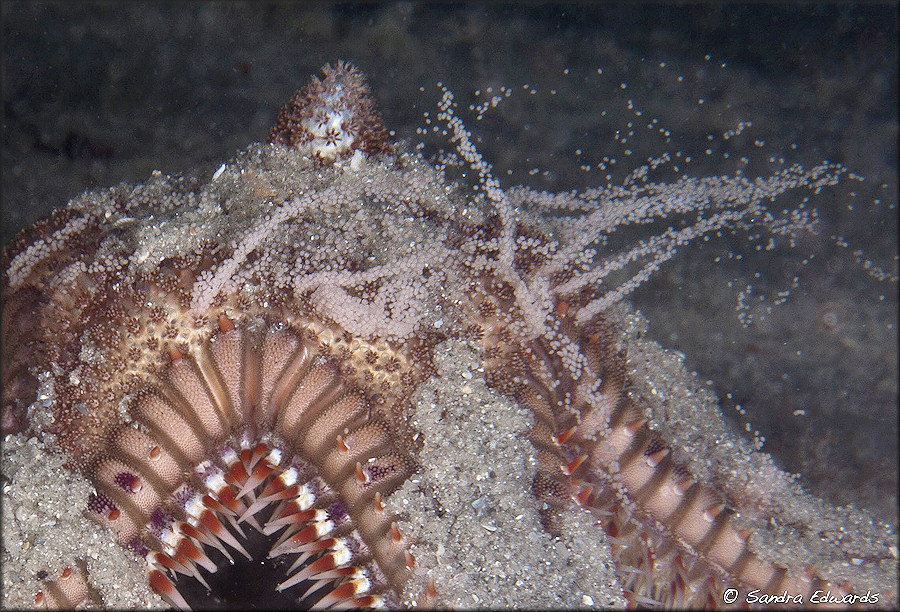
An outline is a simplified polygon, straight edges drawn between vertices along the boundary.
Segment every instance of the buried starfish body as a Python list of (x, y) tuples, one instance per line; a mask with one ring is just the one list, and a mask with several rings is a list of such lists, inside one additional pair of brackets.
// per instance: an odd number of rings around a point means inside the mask
[[(414, 152), (394, 151), (360, 72), (341, 62), (295, 96), (278, 117), (268, 144), (252, 146), (216, 171), (209, 181), (156, 175), (148, 183), (86, 194), (18, 238), (4, 259), (4, 425), (49, 439), (64, 455), (67, 468), (87, 479), (95, 490), (82, 502), (86, 516), (110, 529), (118, 542), (143, 561), (150, 587), (175, 607), (284, 603), (301, 607), (440, 604), (442, 542), (429, 539), (414, 502), (428, 499), (435, 517), (452, 521), (427, 476), (434, 461), (412, 406), (442, 369), (442, 351), (477, 350), (486, 383), (501, 398), (533, 414), (523, 449), (536, 467), (526, 484), (546, 537), (566, 537), (575, 507), (592, 522), (593, 547), (609, 546), (625, 599), (641, 604), (718, 606), (729, 587), (810, 597), (819, 590), (841, 598), (880, 589), (881, 603), (897, 597), (895, 586), (840, 570), (840, 561), (865, 548), (870, 575), (896, 567), (888, 546), (871, 523), (843, 539), (803, 543), (778, 558), (760, 532), (778, 510), (766, 500), (792, 490), (789, 478), (757, 458), (765, 482), (748, 481), (746, 468), (711, 475), (695, 469), (675, 441), (662, 438), (630, 389), (623, 341), (613, 322), (619, 300), (687, 243), (712, 232), (761, 225), (771, 233), (794, 235), (812, 222), (803, 209), (783, 219), (770, 214), (766, 203), (789, 190), (816, 190), (840, 181), (844, 168), (828, 164), (753, 181), (720, 177), (555, 195), (501, 187), (471, 142), (445, 90), (440, 113), (462, 159), (480, 175), (479, 196), (466, 193)], [(110, 603), (93, 586), (86, 560), (73, 558), (58, 576), (48, 576), (34, 602), (52, 607)], [(682, 215), (692, 219), (619, 253), (603, 253), (604, 236), (623, 225)], [(600, 289), (605, 278), (624, 267), (636, 272), (613, 290)], [(810, 508), (822, 525), (841, 521), (831, 510)], [(261, 568), (266, 577), (248, 579), (233, 568)], [(498, 528), (485, 519), (486, 534)]]

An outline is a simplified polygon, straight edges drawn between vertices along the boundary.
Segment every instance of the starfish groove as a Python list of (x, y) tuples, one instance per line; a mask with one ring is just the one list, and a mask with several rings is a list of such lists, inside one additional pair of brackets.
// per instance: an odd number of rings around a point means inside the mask
[[(776, 216), (769, 204), (789, 191), (816, 192), (848, 179), (840, 164), (788, 168), (771, 178), (711, 177), (562, 194), (502, 188), (457, 115), (453, 94), (444, 88), (437, 116), (457, 149), (435, 166), (402, 143), (391, 143), (361, 72), (340, 61), (296, 94), (278, 116), (268, 143), (251, 145), (207, 179), (156, 175), (143, 184), (87, 193), (20, 235), (3, 256), (4, 424), (10, 431), (50, 440), (69, 470), (90, 482), (94, 492), (75, 503), (145, 565), (147, 584), (169, 604), (180, 608), (239, 607), (260, 603), (297, 607), (441, 605), (440, 548), (417, 522), (416, 502), (427, 501), (439, 517), (447, 514), (431, 477), (430, 441), (421, 429), (423, 390), (440, 375), (448, 346), (477, 356), (489, 392), (532, 415), (519, 456), (534, 461), (526, 489), (546, 539), (564, 543), (574, 530), (573, 511), (590, 524), (591, 547), (609, 550), (624, 601), (636, 605), (719, 607), (729, 588), (810, 597), (825, 591), (838, 603), (858, 603), (857, 593), (879, 590), (872, 603), (891, 604), (897, 590), (835, 569), (835, 564), (868, 544), (873, 566), (896, 564), (885, 542), (816, 539), (825, 569), (808, 564), (809, 546), (795, 558), (773, 554), (766, 524), (784, 516), (765, 494), (794, 491), (787, 476), (757, 457), (764, 481), (754, 482), (745, 465), (715, 473), (698, 468), (690, 449), (661, 429), (629, 360), (622, 299), (686, 244), (714, 233), (751, 229), (794, 238), (816, 221), (805, 207)], [(44, 576), (34, 604), (62, 608), (105, 603), (83, 558), (72, 558), (58, 576)], [(604, 251), (609, 236), (620, 227), (663, 219), (680, 223), (618, 252)], [(477, 175), (475, 190), (446, 178), (461, 167)], [(629, 275), (616, 285), (609, 281), (622, 269)]]

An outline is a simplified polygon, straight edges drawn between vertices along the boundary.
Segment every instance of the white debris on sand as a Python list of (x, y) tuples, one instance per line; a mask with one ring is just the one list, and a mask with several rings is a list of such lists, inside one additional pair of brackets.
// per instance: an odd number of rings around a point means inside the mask
[(119, 546), (112, 532), (83, 517), (85, 503), (94, 488), (87, 480), (65, 469), (62, 456), (49, 450), (55, 445), (53, 436), (45, 435), (43, 439), (9, 435), (3, 441), (2, 467), (3, 485), (2, 532), (3, 536), (2, 565), (2, 608), (33, 608), (35, 594), (42, 589), (41, 579), (53, 580), (74, 563), (86, 563), (89, 584), (100, 592), (105, 606), (114, 609), (152, 608), (157, 609), (168, 607), (149, 587), (146, 577), (145, 564), (132, 553)]
[(540, 526), (539, 503), (530, 491), (535, 468), (534, 449), (526, 436), (533, 420), (531, 412), (487, 387), (477, 350), (460, 341), (448, 341), (437, 348), (435, 363), (438, 375), (423, 384), (412, 399), (415, 410), (414, 424), (422, 436), (421, 470), (388, 500), (389, 509), (405, 515), (400, 527), (415, 543), (411, 548), (417, 564), (404, 596), (410, 605), (424, 593), (429, 579), (434, 581), (438, 594), (434, 604), (463, 608), (560, 608), (625, 606), (602, 529), (594, 517), (574, 505), (561, 517), (566, 532), (561, 539), (550, 535)]

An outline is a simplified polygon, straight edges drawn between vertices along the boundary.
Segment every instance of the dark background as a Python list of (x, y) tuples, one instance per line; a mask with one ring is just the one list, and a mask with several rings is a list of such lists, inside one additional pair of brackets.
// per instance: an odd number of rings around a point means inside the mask
[[(606, 183), (605, 173), (579, 169), (608, 155), (619, 160), (609, 174), (617, 182), (649, 156), (683, 149), (696, 158), (683, 171), (696, 176), (733, 173), (740, 157), (748, 157), (747, 175), (768, 174), (779, 155), (811, 166), (825, 159), (842, 163), (867, 179), (826, 193), (814, 201), (823, 218), (818, 236), (804, 238), (797, 249), (756, 254), (743, 239), (727, 238), (700, 249), (689, 249), (634, 296), (661, 344), (686, 352), (687, 366), (713, 382), (736, 429), (748, 421), (768, 439), (765, 447), (785, 469), (801, 473), (810, 489), (836, 503), (854, 502), (896, 523), (897, 501), (897, 284), (868, 278), (849, 252), (860, 247), (880, 266), (896, 272), (897, 130), (897, 5), (704, 5), (652, 4), (543, 6), (530, 4), (457, 6), (404, 3), (382, 5), (226, 3), (64, 3), (3, 1), (3, 54), (2, 241), (84, 189), (144, 179), (152, 172), (209, 172), (248, 143), (264, 139), (280, 105), (324, 63), (347, 58), (367, 74), (388, 126), (400, 138), (418, 142), (423, 112), (435, 113), (439, 80), (456, 92), (464, 119), (501, 182), (559, 190)], [(752, 279), (755, 295), (775, 296), (799, 270), (801, 285), (784, 304), (745, 330), (734, 312), (737, 293)], [(476, 89), (510, 87), (515, 93), (478, 123), (464, 110)], [(672, 143), (639, 125), (652, 116), (674, 133)], [(743, 138), (722, 141), (721, 134), (742, 120), (754, 121)], [(831, 235), (846, 236), (851, 249), (836, 248)], [(620, 143), (631, 120), (638, 134)], [(448, 143), (429, 138), (428, 153)], [(645, 112), (639, 121), (627, 101)]]

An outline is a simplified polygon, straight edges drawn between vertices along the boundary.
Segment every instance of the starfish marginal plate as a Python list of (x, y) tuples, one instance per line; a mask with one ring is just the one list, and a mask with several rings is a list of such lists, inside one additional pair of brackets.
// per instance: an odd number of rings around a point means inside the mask
[[(886, 603), (896, 598), (893, 534), (854, 511), (838, 511), (810, 499), (766, 457), (725, 433), (712, 402), (687, 375), (680, 384), (661, 381), (652, 368), (669, 358), (640, 340), (641, 321), (621, 300), (687, 243), (720, 231), (757, 230), (792, 239), (815, 221), (803, 207), (781, 214), (768, 203), (793, 190), (816, 192), (847, 179), (842, 165), (825, 163), (756, 179), (722, 176), (655, 184), (639, 172), (626, 185), (560, 194), (501, 187), (458, 116), (452, 93), (444, 89), (436, 118), (457, 148), (434, 165), (388, 136), (361, 72), (340, 61), (294, 96), (275, 121), (268, 143), (252, 145), (206, 177), (154, 175), (148, 182), (86, 193), (18, 237), (4, 256), (4, 420), (27, 453), (61, 453), (61, 469), (77, 474), (90, 492), (73, 503), (142, 564), (148, 587), (177, 608), (279, 604), (303, 607), (442, 605), (467, 590), (453, 564), (493, 560), (494, 594), (458, 604), (506, 604), (502, 590), (538, 590), (540, 571), (499, 561), (518, 522), (538, 547), (549, 546), (546, 564), (571, 585), (558, 605), (605, 603), (714, 606), (729, 604), (729, 589), (844, 603)], [(43, 572), (34, 602), (41, 606), (112, 605), (114, 595), (99, 591), (89, 550)], [(677, 397), (712, 415), (703, 436), (723, 445), (698, 457), (697, 428), (666, 414)], [(661, 219), (679, 224), (613, 252), (604, 249), (616, 229)], [(479, 431), (456, 449), (452, 431)], [(479, 492), (463, 508), (456, 486)], [(447, 177), (470, 172), (477, 176), (474, 187)]]

